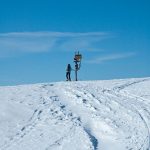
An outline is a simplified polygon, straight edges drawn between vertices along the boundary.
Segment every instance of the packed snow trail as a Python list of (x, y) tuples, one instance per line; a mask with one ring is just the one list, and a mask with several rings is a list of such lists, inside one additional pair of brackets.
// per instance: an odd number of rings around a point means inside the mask
[(64, 82), (41, 84), (16, 86), (12, 87), (0, 87), (0, 107), (1, 111), (0, 118), (0, 150), (76, 150), (150, 150), (150, 78), (144, 78), (142, 79), (109, 80), (107, 81), (93, 81), (71, 82)]

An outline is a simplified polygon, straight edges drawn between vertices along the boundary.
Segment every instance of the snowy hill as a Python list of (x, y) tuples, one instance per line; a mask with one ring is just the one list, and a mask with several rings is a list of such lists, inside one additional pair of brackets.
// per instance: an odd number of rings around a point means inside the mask
[(93, 81), (71, 82), (63, 82), (43, 84), (26, 85), (7, 87), (0, 87), (0, 150), (150, 150), (150, 78), (140, 78), (138, 79), (110, 80), (106, 81)]

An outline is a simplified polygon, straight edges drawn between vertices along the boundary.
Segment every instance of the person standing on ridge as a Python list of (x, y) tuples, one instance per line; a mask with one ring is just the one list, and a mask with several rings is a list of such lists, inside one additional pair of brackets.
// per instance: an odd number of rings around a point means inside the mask
[(71, 72), (72, 69), (70, 64), (68, 64), (66, 70), (66, 75), (67, 81), (71, 81), (71, 76), (70, 78)]

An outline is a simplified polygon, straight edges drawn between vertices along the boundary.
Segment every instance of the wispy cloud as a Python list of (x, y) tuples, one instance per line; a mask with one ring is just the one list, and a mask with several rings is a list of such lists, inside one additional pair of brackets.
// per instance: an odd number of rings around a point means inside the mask
[(101, 64), (101, 63), (115, 60), (127, 58), (131, 57), (136, 55), (136, 53), (131, 52), (129, 53), (123, 53), (117, 54), (113, 54), (102, 56), (97, 57), (90, 60), (87, 60), (86, 63), (97, 64)]
[(102, 32), (88, 32), (84, 33), (64, 32), (13, 32), (11, 33), (0, 33), (0, 56), (6, 56), (15, 54), (20, 53), (41, 52), (69, 50), (81, 49), (90, 50), (96, 48), (94, 49), (98, 49), (98, 47), (94, 47), (94, 43), (99, 42), (102, 40), (110, 38), (112, 36), (110, 33)]

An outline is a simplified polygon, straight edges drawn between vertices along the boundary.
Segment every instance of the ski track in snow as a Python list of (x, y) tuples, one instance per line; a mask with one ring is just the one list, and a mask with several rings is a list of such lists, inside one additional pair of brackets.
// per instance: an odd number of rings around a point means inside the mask
[[(36, 86), (35, 94), (38, 94), (36, 105), (32, 111), (33, 113), (29, 116), (28, 121), (24, 123), (20, 129), (15, 130), (16, 133), (10, 136), (5, 137), (7, 140), (0, 145), (0, 150), (22, 150), (22, 149), (19, 145), (25, 146), (24, 150), (32, 150), (37, 149), (42, 150), (67, 150), (71, 148), (73, 150), (109, 150), (108, 148), (112, 148), (110, 150), (150, 150), (150, 100), (146, 98), (130, 93), (127, 89), (141, 83), (150, 81), (150, 78), (143, 79), (133, 79), (117, 81), (106, 81), (110, 82), (110, 86), (100, 84), (105, 84), (105, 81), (98, 82), (94, 81), (84, 82), (66, 82), (50, 84), (43, 84), (33, 85), (33, 90)], [(40, 147), (35, 144), (43, 138), (45, 139), (44, 144)], [(28, 105), (30, 104), (24, 100), (20, 100), (21, 103)], [(37, 141), (34, 141), (33, 137), (37, 137)], [(27, 147), (29, 142), (31, 147)], [(110, 137), (113, 141), (109, 141)]]
[[(150, 111), (147, 110), (149, 109), (144, 109), (147, 107), (143, 102), (144, 101), (148, 102), (149, 100), (141, 98), (142, 97), (137, 97), (136, 95), (132, 95), (132, 94), (126, 92), (125, 94), (121, 92), (123, 91), (122, 90), (126, 89), (127, 87), (132, 86), (139, 83), (144, 82), (150, 79), (143, 79), (141, 80), (134, 81), (132, 82), (126, 83), (122, 85), (114, 87), (112, 90), (105, 90), (105, 92), (110, 94), (115, 95), (118, 97), (123, 97), (127, 99), (130, 103), (127, 105), (131, 105), (131, 107), (135, 109), (136, 112), (139, 116), (144, 124), (146, 129), (147, 129), (147, 136), (145, 138), (144, 143), (137, 149), (141, 150), (144, 149), (149, 150), (150, 148)], [(145, 112), (149, 114), (146, 116), (145, 117)], [(137, 104), (139, 105), (135, 105), (135, 103)], [(146, 118), (147, 116), (147, 120)], [(141, 102), (142, 101), (142, 104)]]
[[(149, 101), (148, 99), (144, 99), (140, 97), (138, 97), (129, 93), (128, 94), (127, 96), (123, 94), (121, 94), (121, 91), (130, 86), (143, 82), (150, 80), (148, 79), (141, 79), (143, 80), (139, 80), (134, 82), (128, 83), (118, 87), (116, 87), (112, 90), (119, 92), (120, 96), (122, 96), (122, 95), (126, 97), (127, 97), (128, 100), (130, 100), (130, 99), (137, 103), (138, 101), (139, 105), (135, 105), (135, 107), (132, 103), (132, 105), (136, 110), (139, 115), (144, 123), (146, 128), (147, 128), (147, 137), (145, 139), (145, 143), (142, 145), (141, 145), (140, 149), (144, 149), (143, 148), (147, 150), (150, 150), (150, 112), (147, 108), (146, 110), (147, 104), (145, 105), (143, 102), (144, 101), (148, 102)], [(146, 115), (145, 117), (145, 113), (148, 113), (147, 117)], [(146, 146), (146, 147), (143, 146), (147, 145)], [(142, 101), (142, 104), (141, 102)]]

